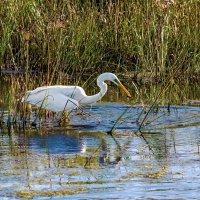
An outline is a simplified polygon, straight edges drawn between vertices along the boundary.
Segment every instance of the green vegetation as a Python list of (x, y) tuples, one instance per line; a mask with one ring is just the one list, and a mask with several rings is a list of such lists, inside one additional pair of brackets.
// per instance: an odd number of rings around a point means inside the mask
[(133, 72), (128, 74), (135, 78), (139, 79), (143, 76), (143, 79), (165, 80), (169, 75), (174, 77), (181, 81), (197, 81), (200, 73), (200, 56), (199, 30), (200, 8), (198, 0), (180, 0), (167, 2), (160, 0), (143, 0), (119, 1), (115, 0), (109, 1), (104, 0), (94, 1), (91, 0), (81, 1), (74, 0), (70, 1), (58, 1), (50, 0), (46, 1), (36, 0), (7, 0), (0, 2), (0, 63), (2, 69), (9, 68), (30, 70), (35, 69), (42, 71), (48, 72), (44, 81), (48, 84), (62, 82), (64, 76), (66, 80), (66, 74), (75, 76), (77, 79), (82, 75), (87, 74), (91, 75), (97, 72), (98, 74), (104, 71), (114, 71), (119, 73)]
[[(117, 1), (93, 0), (79, 1), (75, 0), (67, 1), (62, 0), (58, 1), (50, 0), (46, 1), (36, 0), (8, 0), (0, 2), (0, 71), (6, 73), (1, 73), (0, 82), (3, 86), (0, 92), (0, 107), (5, 108), (8, 112), (4, 113), (4, 111), (0, 113), (0, 127), (8, 126), (9, 127), (17, 121), (23, 122), (20, 128), (31, 121), (31, 116), (29, 106), (21, 104), (21, 98), (27, 90), (31, 90), (39, 86), (57, 84), (76, 84), (82, 86), (88, 94), (95, 94), (97, 85), (93, 83), (99, 74), (106, 71), (113, 72), (128, 79), (129, 89), (135, 98), (129, 100), (129, 105), (137, 103), (147, 104), (152, 106), (141, 125), (143, 125), (148, 115), (156, 105), (167, 105), (185, 103), (189, 99), (196, 99), (199, 90), (200, 72), (200, 55), (199, 30), (200, 8), (198, 0), (178, 0), (174, 1), (154, 0), (134, 0)], [(117, 94), (112, 93), (109, 99), (121, 100)], [(39, 110), (37, 114), (39, 118), (47, 114)], [(138, 80), (133, 84), (132, 80)]]
[(14, 193), (17, 197), (24, 198), (32, 198), (36, 196), (52, 197), (57, 196), (64, 196), (69, 195), (78, 194), (87, 190), (89, 189), (84, 188), (80, 188), (76, 190), (70, 189), (55, 190), (51, 191), (41, 191), (37, 190), (27, 191), (18, 191)]

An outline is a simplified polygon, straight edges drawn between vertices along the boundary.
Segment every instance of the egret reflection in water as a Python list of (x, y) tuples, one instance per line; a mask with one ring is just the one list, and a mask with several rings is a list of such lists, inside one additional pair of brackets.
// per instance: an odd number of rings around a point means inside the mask
[(49, 153), (50, 154), (74, 154), (84, 152), (88, 145), (90, 145), (92, 146), (97, 144), (98, 146), (99, 140), (97, 139), (93, 139), (93, 140), (86, 138), (80, 138), (80, 137), (58, 134), (54, 134), (52, 135), (38, 136), (34, 136), (29, 139), (30, 147), (39, 152), (45, 151)]
[(29, 142), (29, 146), (31, 150), (32, 151), (40, 153), (45, 152), (49, 154), (50, 155), (57, 155), (55, 154), (64, 155), (78, 155), (80, 154), (88, 156), (87, 153), (88, 151), (92, 157), (97, 151), (101, 152), (99, 156), (99, 164), (102, 165), (112, 164), (117, 163), (121, 159), (118, 152), (120, 152), (120, 147), (118, 143), (111, 137), (105, 133), (103, 133), (101, 137), (90, 136), (90, 135), (81, 136), (81, 134), (78, 136), (71, 134), (66, 135), (66, 134), (55, 133), (53, 134), (39, 135), (35, 135), (31, 136), (28, 140)]

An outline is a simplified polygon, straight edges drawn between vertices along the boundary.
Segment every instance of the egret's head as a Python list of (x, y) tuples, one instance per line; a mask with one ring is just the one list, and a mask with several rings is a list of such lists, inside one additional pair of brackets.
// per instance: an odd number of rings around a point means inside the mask
[(116, 75), (112, 73), (104, 73), (100, 75), (98, 79), (100, 81), (105, 81), (107, 80), (111, 81), (118, 86), (126, 93), (128, 97), (132, 97), (130, 93), (129, 92), (125, 87), (120, 81)]

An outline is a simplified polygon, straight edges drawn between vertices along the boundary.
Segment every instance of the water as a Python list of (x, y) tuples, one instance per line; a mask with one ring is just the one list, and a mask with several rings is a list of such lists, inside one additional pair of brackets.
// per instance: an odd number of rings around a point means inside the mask
[[(38, 129), (33, 128), (23, 131), (12, 129), (9, 135), (6, 130), (1, 129), (0, 138), (0, 183), (0, 199), (19, 199), (23, 197), (34, 199), (51, 199), (55, 200), (60, 199), (200, 199), (200, 107), (184, 106), (171, 106), (170, 113), (165, 106), (160, 106), (158, 110), (150, 114), (144, 127), (141, 130), (143, 134), (134, 132), (140, 127), (136, 120), (142, 121), (144, 113), (139, 120), (138, 117), (142, 110), (142, 106), (137, 106), (131, 107), (126, 104), (110, 103), (102, 103), (96, 105), (91, 108), (85, 108), (82, 115), (72, 112), (70, 126), (63, 128), (59, 128), (56, 123), (43, 121), (42, 128)], [(115, 125), (115, 131), (112, 136), (106, 133), (114, 126)], [(120, 115), (126, 112), (116, 125), (115, 124)]]
[[(23, 129), (19, 116), (15, 115), (18, 124), (11, 125), (10, 130), (0, 120), (0, 199), (4, 200), (25, 199), (43, 200), (50, 199), (56, 200), (69, 199), (138, 199), (200, 199), (200, 110), (199, 93), (194, 90), (183, 88), (188, 91), (184, 98), (183, 104), (170, 106), (170, 110), (165, 106), (155, 106), (141, 128), (140, 126), (150, 106), (147, 106), (145, 111), (141, 105), (136, 105), (126, 100), (117, 92), (111, 89), (102, 102), (75, 112), (71, 113), (70, 124), (65, 127), (58, 127), (58, 121), (51, 117), (46, 119), (42, 118), (42, 121), (36, 120), (36, 126), (31, 125), (37, 115), (33, 112), (31, 120), (27, 122), (28, 128)], [(10, 113), (15, 112), (12, 106), (16, 107), (16, 99), (19, 95), (13, 83), (11, 88), (9, 82), (5, 82), (0, 79), (1, 88), (0, 93), (0, 118), (7, 123)], [(143, 99), (152, 95), (145, 93)], [(113, 135), (107, 133), (112, 129), (114, 130)], [(173, 92), (173, 98), (180, 100)], [(140, 128), (141, 132), (136, 131)]]

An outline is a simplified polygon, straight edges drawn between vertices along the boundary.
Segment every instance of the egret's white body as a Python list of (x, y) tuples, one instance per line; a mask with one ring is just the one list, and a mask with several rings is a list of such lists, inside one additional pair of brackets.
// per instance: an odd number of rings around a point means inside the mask
[(104, 81), (108, 80), (111, 81), (122, 88), (130, 98), (132, 96), (131, 95), (121, 83), (117, 77), (117, 76), (111, 73), (104, 73), (99, 76), (97, 80), (97, 84), (100, 88), (100, 92), (96, 94), (88, 97), (82, 87), (76, 86), (65, 86), (61, 85), (49, 86), (39, 87), (34, 90), (30, 91), (27, 91), (25, 95), (22, 99), (22, 102), (27, 102), (38, 107), (39, 107), (55, 112), (59, 112), (68, 111), (72, 110), (76, 108), (80, 105), (90, 105), (101, 99), (105, 94), (107, 91), (107, 85)]

